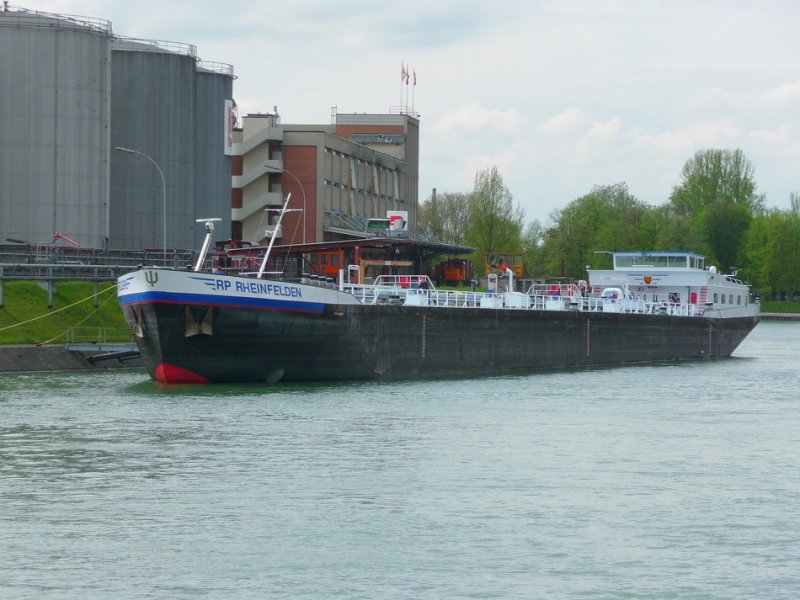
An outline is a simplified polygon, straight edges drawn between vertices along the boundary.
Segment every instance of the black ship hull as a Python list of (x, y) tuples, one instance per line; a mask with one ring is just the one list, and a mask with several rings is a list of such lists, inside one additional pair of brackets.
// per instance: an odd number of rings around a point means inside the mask
[(729, 356), (757, 323), (758, 316), (718, 318), (689, 318), (665, 315), (535, 310), (490, 310), (479, 308), (412, 307), (400, 305), (326, 305), (318, 313), (286, 310), (150, 302), (126, 311), (148, 371), (155, 380), (167, 382), (252, 382), (440, 378), (524, 373), (539, 370), (606, 366), (667, 361), (715, 359)]

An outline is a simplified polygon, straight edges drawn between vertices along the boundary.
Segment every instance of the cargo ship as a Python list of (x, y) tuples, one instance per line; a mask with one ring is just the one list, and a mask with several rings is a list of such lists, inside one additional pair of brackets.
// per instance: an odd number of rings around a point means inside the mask
[(350, 281), (345, 268), (336, 284), (321, 278), (282, 279), (265, 272), (269, 248), (258, 271), (222, 274), (203, 269), (209, 243), (207, 239), (196, 266), (183, 270), (143, 266), (118, 278), (118, 298), (151, 378), (164, 383), (258, 382), (444, 378), (530, 373), (541, 370), (608, 366), (669, 361), (728, 358), (760, 320), (759, 304), (736, 274), (725, 274), (705, 265), (705, 257), (691, 252), (612, 252), (613, 269), (588, 271), (588, 281), (537, 283), (517, 292), (511, 268), (489, 278), (487, 291), (437, 289), (426, 275), (382, 275), (369, 282)]

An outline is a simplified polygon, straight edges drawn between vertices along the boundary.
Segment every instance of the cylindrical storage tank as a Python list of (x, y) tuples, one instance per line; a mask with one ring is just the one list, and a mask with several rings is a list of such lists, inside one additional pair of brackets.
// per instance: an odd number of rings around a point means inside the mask
[(108, 230), (110, 87), (110, 51), (112, 30), (110, 22), (93, 18), (52, 14), (0, 8), (0, 242), (8, 238), (35, 243), (52, 243), (57, 232), (85, 247), (104, 248)]
[[(111, 143), (111, 197), (109, 246), (118, 249), (164, 249), (164, 232), (166, 224), (166, 249), (193, 249), (195, 173), (195, 92), (196, 48), (190, 44), (117, 38), (112, 45)], [(116, 148), (125, 148), (136, 153), (121, 151)]]
[[(223, 220), (215, 225), (214, 240), (231, 239), (231, 156), (226, 154), (228, 128), (230, 116), (226, 110), (226, 101), (232, 102), (234, 72), (231, 65), (204, 61), (198, 64), (196, 76), (196, 127), (195, 214), (197, 218), (219, 218)], [(204, 227), (198, 226), (195, 230), (194, 239), (195, 247), (200, 247), (205, 233)]]

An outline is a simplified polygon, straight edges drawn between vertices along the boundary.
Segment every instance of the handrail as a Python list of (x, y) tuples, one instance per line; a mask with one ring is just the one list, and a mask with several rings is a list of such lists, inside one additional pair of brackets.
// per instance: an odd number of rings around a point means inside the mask
[(166, 40), (159, 40), (138, 38), (116, 35), (112, 50), (133, 51), (158, 52), (167, 52), (190, 57), (197, 60), (197, 47), (191, 44)]
[(219, 74), (227, 75), (235, 78), (234, 71), (234, 67), (232, 64), (210, 61), (198, 60), (197, 68), (206, 71)]
[(0, 12), (4, 24), (13, 20), (13, 24), (18, 26), (53, 27), (53, 21), (56, 21), (56, 25), (64, 29), (81, 30), (87, 30), (106, 35), (112, 35), (112, 24), (109, 20), (98, 18), (67, 14), (61, 14), (30, 10), (16, 7), (10, 7)]
[(702, 316), (697, 306), (690, 304), (651, 302), (633, 298), (606, 298), (582, 294), (574, 284), (563, 284), (564, 294), (553, 294), (549, 286), (531, 293), (509, 292), (494, 293), (458, 290), (437, 290), (434, 286), (419, 285), (424, 281), (430, 282), (426, 275), (380, 275), (373, 284), (340, 284), (340, 290), (352, 295), (364, 304), (379, 304), (383, 303), (435, 307), (478, 308), (500, 308), (526, 310), (565, 311), (587, 312), (592, 313), (606, 312), (651, 315), (664, 315), (690, 317)]

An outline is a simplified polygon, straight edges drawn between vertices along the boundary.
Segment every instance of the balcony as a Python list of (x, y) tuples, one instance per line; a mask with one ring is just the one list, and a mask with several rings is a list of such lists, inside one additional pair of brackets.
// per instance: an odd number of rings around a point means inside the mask
[(232, 221), (243, 221), (255, 213), (270, 207), (275, 208), (280, 208), (283, 204), (283, 198), (281, 192), (270, 192), (251, 199), (246, 199), (241, 208), (233, 208), (231, 214)]

